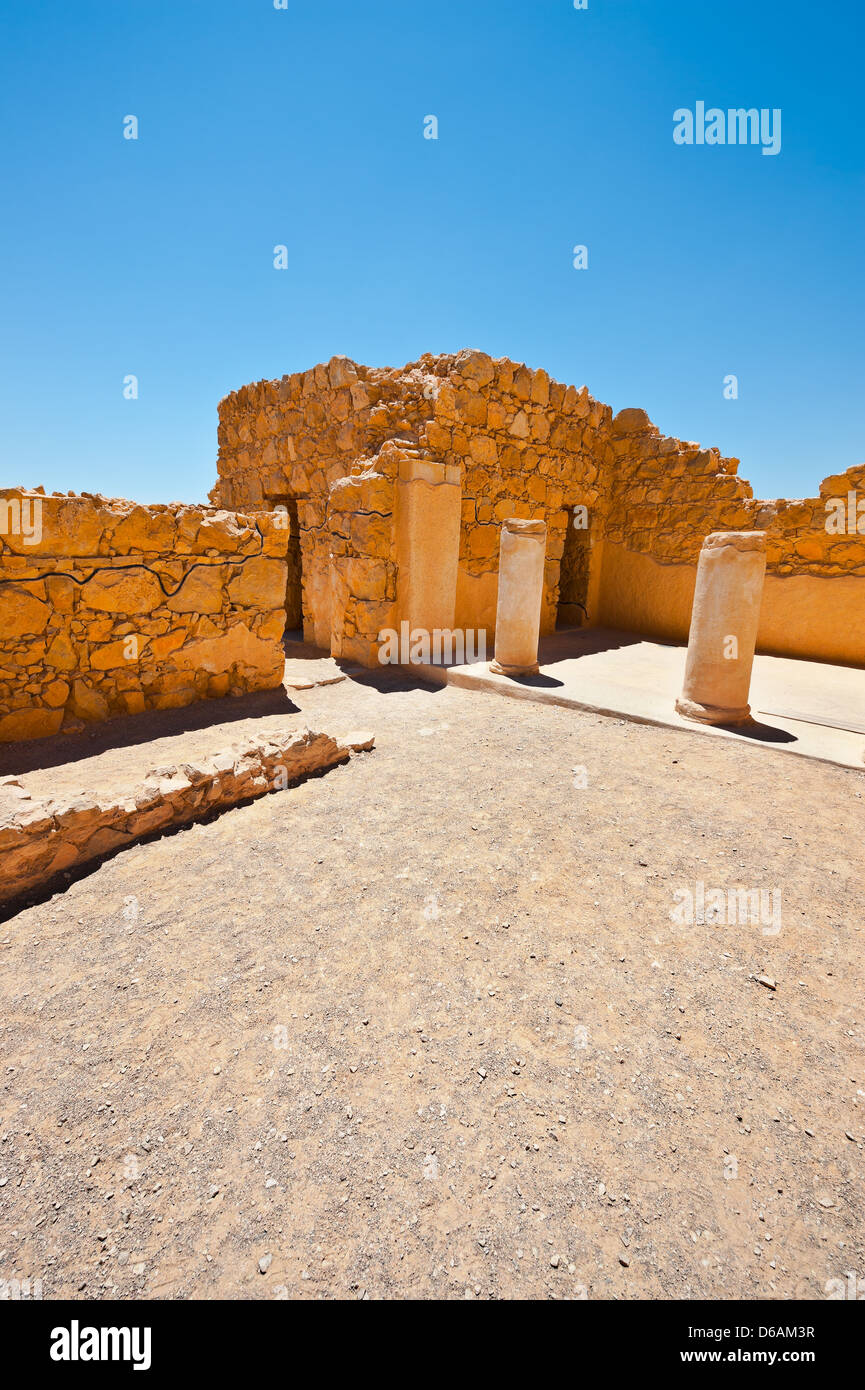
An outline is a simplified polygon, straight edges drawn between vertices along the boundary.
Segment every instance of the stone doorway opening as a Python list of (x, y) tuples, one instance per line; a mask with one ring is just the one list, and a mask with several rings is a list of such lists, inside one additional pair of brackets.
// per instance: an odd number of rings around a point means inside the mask
[(273, 509), (282, 519), (280, 524), (284, 525), (288, 532), (287, 561), (287, 576), (285, 606), (286, 614), (285, 640), (301, 641), (303, 636), (302, 587), (302, 560), (297, 498), (286, 495), (268, 499)]
[(557, 629), (580, 627), (586, 625), (588, 618), (587, 606), (590, 568), (590, 525), (587, 507), (579, 505), (571, 505), (566, 508), (568, 521), (561, 561), (556, 625)]

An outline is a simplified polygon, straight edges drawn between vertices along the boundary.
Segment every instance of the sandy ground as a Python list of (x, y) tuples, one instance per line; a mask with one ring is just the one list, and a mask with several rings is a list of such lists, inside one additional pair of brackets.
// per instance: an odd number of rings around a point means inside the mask
[[(827, 1280), (865, 1273), (865, 1051), (863, 1045), (865, 774), (798, 760), (764, 749), (471, 692), (349, 682), (292, 693), (302, 722), (327, 732), (372, 728), (378, 747), (318, 779), (116, 856), (60, 894), (0, 925), (0, 1279), (42, 1279), (44, 1297), (125, 1298), (824, 1298)], [(674, 891), (698, 883), (781, 892), (781, 929), (673, 922)], [(152, 767), (149, 744), (122, 755)]]

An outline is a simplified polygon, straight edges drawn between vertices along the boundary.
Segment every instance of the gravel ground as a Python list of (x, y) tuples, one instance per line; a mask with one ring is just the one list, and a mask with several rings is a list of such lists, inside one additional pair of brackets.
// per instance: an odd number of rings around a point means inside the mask
[[(824, 1298), (827, 1280), (865, 1271), (863, 977), (864, 775), (734, 743), (459, 690), (415, 688), (382, 678), (293, 692), (299, 721), (329, 733), (371, 728), (377, 749), (307, 783), (129, 851), (0, 927), (0, 1278), (42, 1279), (44, 1297), (149, 1298)], [(697, 883), (780, 892), (781, 928), (674, 922), (675, 891)], [(136, 749), (136, 765), (153, 765), (147, 744)]]

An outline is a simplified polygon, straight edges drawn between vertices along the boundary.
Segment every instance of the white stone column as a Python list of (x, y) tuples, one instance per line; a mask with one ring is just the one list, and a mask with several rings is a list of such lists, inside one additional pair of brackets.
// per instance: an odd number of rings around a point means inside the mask
[(511, 676), (535, 674), (540, 670), (537, 659), (546, 548), (546, 523), (542, 520), (507, 519), (503, 523), (501, 531), (495, 644), (495, 658), (490, 664), (490, 671)]
[(685, 718), (708, 724), (740, 724), (749, 721), (749, 688), (759, 620), (766, 561), (766, 532), (713, 532), (704, 541), (699, 560), (683, 688), (675, 708)]

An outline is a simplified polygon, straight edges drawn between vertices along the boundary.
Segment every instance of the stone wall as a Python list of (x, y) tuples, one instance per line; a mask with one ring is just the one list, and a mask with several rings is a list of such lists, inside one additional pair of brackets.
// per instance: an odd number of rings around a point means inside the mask
[[(827, 533), (825, 499), (865, 488), (865, 464), (823, 482), (818, 499), (758, 501), (737, 473), (739, 460), (722, 457), (718, 450), (662, 436), (642, 409), (613, 412), (582, 389), (556, 383), (546, 372), (470, 350), (454, 355), (426, 356), (402, 369), (371, 369), (339, 357), (303, 373), (244, 387), (220, 402), (218, 481), (210, 497), (216, 504), (234, 508), (297, 505), (299, 522), (305, 635), (316, 645), (375, 664), (377, 627), (392, 626), (398, 615), (399, 579), (397, 481), (407, 459), (459, 469), (463, 510), (454, 624), (494, 636), (500, 522), (510, 516), (546, 520), (548, 539), (541, 632), (553, 631), (560, 599), (571, 621), (581, 610), (589, 624), (605, 624), (680, 640), (687, 637), (697, 558), (704, 536), (715, 530), (766, 529), (768, 570), (758, 647), (764, 650), (865, 665), (865, 535)], [(583, 554), (564, 553), (571, 540), (572, 508), (586, 507)], [(576, 603), (564, 590), (576, 575), (583, 587)]]
[[(424, 458), (460, 470), (463, 514), (455, 620), (457, 627), (494, 631), (500, 524), (505, 517), (546, 518), (549, 531), (542, 632), (555, 627), (560, 560), (564, 548), (569, 506), (583, 505), (600, 536), (614, 461), (611, 445), (611, 411), (582, 390), (552, 382), (546, 372), (469, 350), (455, 356), (427, 356), (401, 370), (365, 368), (342, 357), (303, 373), (244, 387), (220, 402), (218, 480), (210, 499), (223, 507), (277, 506), (296, 501), (301, 534), (304, 631), (310, 642), (375, 662), (376, 622), (393, 615), (396, 599), (394, 497), (401, 461)], [(335, 585), (340, 610), (334, 646), (331, 616)], [(345, 519), (356, 506), (364, 519), (360, 527)], [(345, 634), (339, 627), (343, 611), (350, 617)], [(330, 554), (336, 555), (335, 578), (331, 579)], [(365, 562), (343, 566), (342, 559)]]
[(180, 505), (148, 506), (90, 495), (70, 496), (12, 489), (0, 492), (0, 741), (42, 737), (117, 715), (182, 706), (197, 700), (279, 686), (285, 668), (281, 641), (285, 623), (288, 529), (281, 514), (233, 514), (213, 508)]
[(334, 654), (376, 666), (382, 632), (412, 617), (412, 603), (446, 613), (448, 595), (436, 591), (437, 536), (419, 556), (427, 496), (430, 530), (441, 527), (441, 554), (456, 555), (456, 511), (462, 508), (452, 607), (454, 628), (494, 636), (501, 523), (508, 517), (545, 520), (548, 533), (540, 632), (551, 633), (558, 617), (685, 640), (702, 538), (714, 530), (766, 530), (767, 573), (758, 644), (761, 650), (865, 665), (865, 533), (827, 530), (826, 499), (865, 493), (865, 464), (826, 480), (813, 499), (760, 501), (737, 475), (738, 460), (659, 433), (642, 409), (613, 413), (588, 393), (517, 363), (467, 350), (456, 355), (426, 356), (402, 369), (371, 369), (338, 357), (307, 372), (244, 387), (220, 402), (218, 477), (209, 506), (146, 506), (102, 497), (0, 491), (0, 741), (49, 735), (108, 717), (278, 686), (283, 673), (282, 630), (302, 620), (306, 639)]
[(355, 734), (338, 741), (328, 735), (303, 728), (272, 731), (262, 738), (248, 738), (215, 751), (215, 755), (149, 769), (139, 782), (94, 794), (80, 791), (51, 798), (33, 797), (21, 777), (0, 777), (0, 914), (28, 894), (50, 889), (59, 879), (158, 832), (187, 824), (270, 792), (283, 790), (309, 774), (322, 771), (348, 759), (353, 751), (372, 748), (372, 734)]
[(712, 531), (766, 530), (767, 536), (767, 572), (758, 638), (759, 651), (865, 665), (865, 516), (859, 530), (827, 531), (827, 500), (855, 493), (865, 502), (865, 464), (824, 479), (816, 498), (757, 500), (748, 484), (736, 476), (740, 460), (722, 457), (717, 450), (661, 436), (643, 410), (626, 410), (614, 418), (612, 436), (616, 465), (606, 522), (603, 573), (597, 621), (680, 640), (687, 638), (698, 556), (704, 537)]
[(844, 474), (829, 477), (820, 485), (820, 496), (809, 500), (755, 500), (750, 485), (738, 477), (739, 459), (722, 457), (718, 450), (662, 436), (643, 410), (624, 410), (613, 420), (612, 445), (616, 466), (606, 529), (606, 539), (669, 563), (695, 564), (706, 532), (713, 530), (767, 530), (767, 564), (780, 576), (803, 574), (826, 577), (854, 574), (865, 577), (865, 517), (862, 534), (832, 533), (826, 531), (826, 498), (841, 497), (858, 488), (865, 502), (865, 464), (854, 466)]

